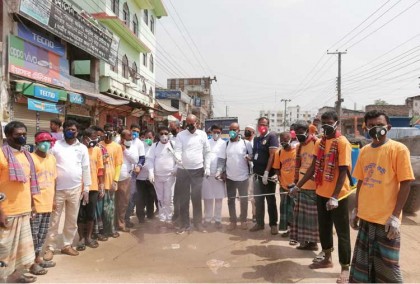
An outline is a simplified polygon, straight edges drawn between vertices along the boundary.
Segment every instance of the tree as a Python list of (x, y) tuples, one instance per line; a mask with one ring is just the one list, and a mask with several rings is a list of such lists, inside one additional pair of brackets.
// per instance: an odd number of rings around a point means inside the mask
[(374, 101), (374, 105), (388, 105), (388, 104), (385, 100), (379, 99), (378, 99)]

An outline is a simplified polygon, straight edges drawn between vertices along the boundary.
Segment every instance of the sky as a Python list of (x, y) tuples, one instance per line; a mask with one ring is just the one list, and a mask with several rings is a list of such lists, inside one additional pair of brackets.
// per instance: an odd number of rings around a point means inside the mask
[(281, 99), (291, 100), (287, 105), (294, 106), (299, 105), (302, 110), (316, 110), (323, 106), (333, 106), (337, 98), (336, 83), (338, 68), (338, 56), (326, 52), (347, 51), (342, 56), (342, 87), (343, 107), (360, 110), (380, 98), (390, 104), (404, 104), (405, 98), (419, 94), (420, 72), (420, 0), (350, 0), (162, 0), (169, 15), (158, 20), (156, 33), (157, 41), (157, 86), (166, 87), (167, 78), (216, 76), (218, 80), (211, 85), (214, 98), (214, 116), (237, 116), (241, 125), (254, 124), (261, 110), (283, 110), (284, 104)]

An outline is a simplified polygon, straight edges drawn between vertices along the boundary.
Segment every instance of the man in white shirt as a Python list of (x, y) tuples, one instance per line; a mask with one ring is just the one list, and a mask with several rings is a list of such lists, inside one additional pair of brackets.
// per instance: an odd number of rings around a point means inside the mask
[(223, 164), (226, 154), (226, 142), (220, 138), (222, 131), (222, 127), (217, 125), (212, 125), (210, 129), (212, 137), (209, 140), (211, 150), (210, 157), (210, 176), (203, 179), (202, 194), (204, 202), (204, 227), (206, 228), (214, 218), (216, 228), (221, 230), (222, 226), (221, 222), (222, 204), (223, 200), (226, 196), (226, 191), (225, 182), (216, 176), (217, 170), (218, 159), (223, 159)]
[(52, 149), (52, 154), (55, 156), (57, 164), (57, 173), (55, 199), (56, 210), (52, 212), (52, 223), (48, 234), (47, 247), (44, 257), (46, 261), (52, 260), (56, 244), (56, 238), (58, 235), (58, 229), (62, 212), (65, 211), (65, 219), (63, 231), (63, 241), (64, 245), (60, 252), (65, 255), (76, 256), (80, 253), (72, 247), (73, 240), (77, 232), (77, 220), (81, 196), (85, 205), (89, 202), (89, 192), (91, 184), (90, 161), (87, 147), (77, 140), (79, 125), (76, 121), (68, 120), (63, 125), (64, 135), (64, 139), (57, 141)]
[(126, 227), (125, 220), (125, 216), (129, 201), (130, 193), (129, 187), (131, 179), (131, 174), (134, 166), (138, 161), (139, 154), (137, 148), (132, 147), (132, 138), (131, 131), (127, 130), (122, 130), (120, 137), (120, 144), (122, 148), (123, 152), (123, 163), (121, 167), (121, 170), (118, 183), (118, 189), (115, 196), (116, 200), (116, 224), (117, 230), (124, 232), (129, 232), (129, 228)]
[(190, 230), (189, 205), (190, 198), (193, 206), (193, 223), (196, 229), (201, 232), (207, 232), (202, 225), (202, 194), (201, 194), (203, 179), (203, 175), (207, 178), (210, 174), (210, 147), (207, 135), (204, 131), (197, 129), (197, 120), (196, 116), (191, 114), (186, 117), (187, 130), (178, 133), (175, 144), (175, 153), (178, 164), (178, 168), (176, 177), (175, 194), (178, 198), (180, 209), (180, 229), (176, 232), (180, 234)]
[(240, 203), (240, 215), (239, 219), (241, 223), (241, 229), (247, 230), (247, 222), (248, 198), (247, 198), (249, 179), (249, 170), (250, 172), (248, 161), (252, 159), (252, 145), (246, 140), (240, 139), (239, 134), (240, 129), (238, 123), (234, 122), (229, 126), (229, 135), (230, 139), (227, 143), (226, 152), (226, 175), (227, 179), (226, 181), (230, 222), (227, 230), (233, 230), (237, 228), (236, 199), (237, 190), (238, 190)]
[(175, 183), (176, 167), (173, 145), (175, 143), (169, 140), (169, 129), (165, 125), (158, 128), (159, 134), (159, 142), (154, 143), (149, 149), (146, 159), (145, 165), (149, 172), (149, 181), (154, 184), (158, 200), (159, 220), (167, 225), (171, 226), (173, 210), (171, 207), (172, 199), (172, 195)]

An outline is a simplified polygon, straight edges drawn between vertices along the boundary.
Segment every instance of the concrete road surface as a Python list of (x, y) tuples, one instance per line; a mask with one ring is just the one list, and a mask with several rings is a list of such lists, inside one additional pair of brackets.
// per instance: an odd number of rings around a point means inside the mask
[[(78, 256), (56, 255), (54, 259), (57, 263), (57, 267), (49, 269), (48, 275), (38, 277), (38, 282), (52, 283), (65, 282), (186, 282), (194, 283), (201, 282), (324, 282), (335, 283), (340, 270), (336, 249), (334, 253), (334, 268), (318, 270), (312, 270), (308, 268), (316, 252), (300, 251), (289, 245), (288, 240), (279, 235), (272, 236), (267, 225), (265, 230), (253, 233), (238, 229), (232, 232), (225, 229), (218, 231), (212, 227), (208, 233), (194, 232), (190, 234), (177, 235), (170, 229), (162, 228), (157, 219), (151, 222), (135, 226), (131, 233), (122, 233), (119, 238), (100, 243), (99, 248), (95, 249), (88, 248)], [(404, 217), (402, 231), (401, 265), (405, 282), (420, 282), (420, 270), (417, 265), (420, 253), (420, 217)], [(356, 232), (352, 230), (352, 247), (356, 238)], [(223, 216), (228, 216), (226, 203), (224, 205)], [(228, 223), (227, 218), (223, 220), (225, 228)], [(249, 227), (254, 225), (249, 221)]]

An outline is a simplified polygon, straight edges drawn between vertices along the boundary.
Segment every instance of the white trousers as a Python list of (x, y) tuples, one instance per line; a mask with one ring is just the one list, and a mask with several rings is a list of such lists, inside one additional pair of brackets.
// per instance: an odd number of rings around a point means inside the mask
[(164, 222), (166, 221), (168, 222), (172, 220), (173, 210), (173, 205), (172, 200), (175, 183), (176, 177), (171, 175), (172, 176), (155, 176), (155, 190), (157, 195), (159, 211), (159, 219)]
[(222, 203), (223, 199), (204, 199), (204, 218), (206, 222), (211, 222), (213, 218), (215, 222), (221, 222), (222, 207)]

